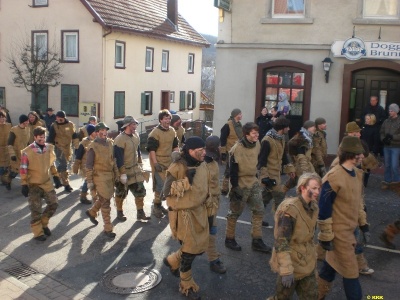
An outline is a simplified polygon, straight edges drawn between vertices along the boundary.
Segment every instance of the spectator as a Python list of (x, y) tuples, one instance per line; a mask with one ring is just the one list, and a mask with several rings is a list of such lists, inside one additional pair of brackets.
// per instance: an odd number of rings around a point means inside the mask
[(268, 109), (265, 107), (263, 107), (261, 111), (261, 115), (256, 118), (256, 123), (259, 127), (259, 139), (260, 143), (261, 141), (267, 132), (271, 129), (272, 129), (272, 125), (270, 121), (271, 120), (271, 116), (272, 115), (268, 114)]

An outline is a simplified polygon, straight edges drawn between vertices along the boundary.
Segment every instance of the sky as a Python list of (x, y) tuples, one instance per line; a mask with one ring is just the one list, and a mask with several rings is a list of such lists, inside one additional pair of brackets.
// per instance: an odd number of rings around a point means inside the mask
[(188, 21), (188, 23), (200, 33), (218, 36), (218, 9), (214, 7), (214, 0), (178, 0), (178, 10), (181, 15)]

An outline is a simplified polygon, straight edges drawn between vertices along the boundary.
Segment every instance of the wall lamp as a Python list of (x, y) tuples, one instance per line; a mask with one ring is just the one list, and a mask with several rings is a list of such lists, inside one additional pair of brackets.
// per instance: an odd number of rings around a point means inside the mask
[(333, 63), (333, 61), (328, 57), (327, 57), (322, 61), (323, 65), (323, 68), (325, 72), (325, 80), (327, 84), (329, 81), (329, 74), (331, 66)]

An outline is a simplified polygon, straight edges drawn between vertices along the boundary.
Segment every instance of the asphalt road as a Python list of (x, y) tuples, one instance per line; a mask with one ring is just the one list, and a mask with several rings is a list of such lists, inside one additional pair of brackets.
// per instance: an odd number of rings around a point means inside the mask
[[(161, 262), (165, 256), (178, 248), (178, 242), (171, 238), (167, 218), (159, 220), (153, 217), (148, 223), (137, 222), (133, 196), (129, 195), (124, 207), (128, 220), (120, 224), (116, 219), (116, 210), (112, 209), (112, 218), (117, 236), (114, 240), (110, 240), (102, 234), (102, 221), (100, 216), (98, 226), (94, 227), (85, 215), (88, 206), (80, 204), (78, 190), (82, 180), (73, 175), (71, 184), (74, 190), (70, 195), (58, 189), (59, 207), (49, 226), (53, 233), (44, 244), (33, 240), (29, 227), (30, 217), (27, 201), (20, 193), (19, 179), (14, 180), (11, 192), (0, 186), (0, 229), (2, 233), (0, 241), (1, 251), (55, 280), (93, 299), (186, 299), (178, 293), (178, 281)], [(225, 218), (228, 208), (228, 199), (221, 195), (221, 206), (219, 212), (217, 241), (222, 260), (227, 268), (227, 274), (219, 275), (211, 272), (205, 255), (196, 258), (193, 264), (194, 279), (199, 284), (202, 299), (264, 299), (273, 294), (275, 287), (276, 275), (271, 272), (268, 262), (271, 255), (251, 251), (250, 222), (250, 213), (246, 209), (238, 223), (236, 239), (243, 249), (240, 253), (224, 248)], [(400, 217), (400, 197), (392, 191), (380, 189), (381, 175), (372, 175), (366, 193), (366, 200), (372, 237), (370, 246), (366, 248), (365, 254), (370, 266), (376, 272), (371, 276), (360, 276), (364, 299), (375, 299), (371, 296), (382, 296), (384, 300), (399, 299), (400, 287), (399, 288), (400, 251), (387, 252), (378, 238), (386, 224)], [(158, 270), (162, 276), (162, 282), (152, 289), (139, 294), (123, 295), (108, 293), (99, 283), (106, 272), (125, 267), (150, 267)], [(338, 275), (331, 293), (326, 299), (345, 299), (341, 278)], [(146, 183), (148, 194), (145, 200), (145, 213), (150, 214), (152, 200), (151, 183)], [(263, 228), (265, 244), (273, 245), (273, 228)], [(264, 219), (273, 224), (273, 218), (269, 208)], [(395, 244), (400, 248), (400, 238), (396, 239)], [(148, 168), (148, 159), (144, 163)]]

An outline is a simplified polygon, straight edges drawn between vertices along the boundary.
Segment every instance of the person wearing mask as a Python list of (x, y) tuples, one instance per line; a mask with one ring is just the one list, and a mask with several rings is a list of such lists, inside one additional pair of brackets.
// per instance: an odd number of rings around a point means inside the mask
[(229, 152), (232, 147), (237, 141), (241, 139), (243, 135), (242, 130), (242, 123), (241, 125), (242, 114), (241, 110), (237, 108), (232, 110), (231, 115), (227, 122), (221, 129), (220, 139), (221, 143), (220, 151), (221, 157), (221, 161), (226, 163), (223, 180), (222, 182), (221, 191), (222, 195), (227, 195), (229, 188), (230, 165), (229, 162)]

